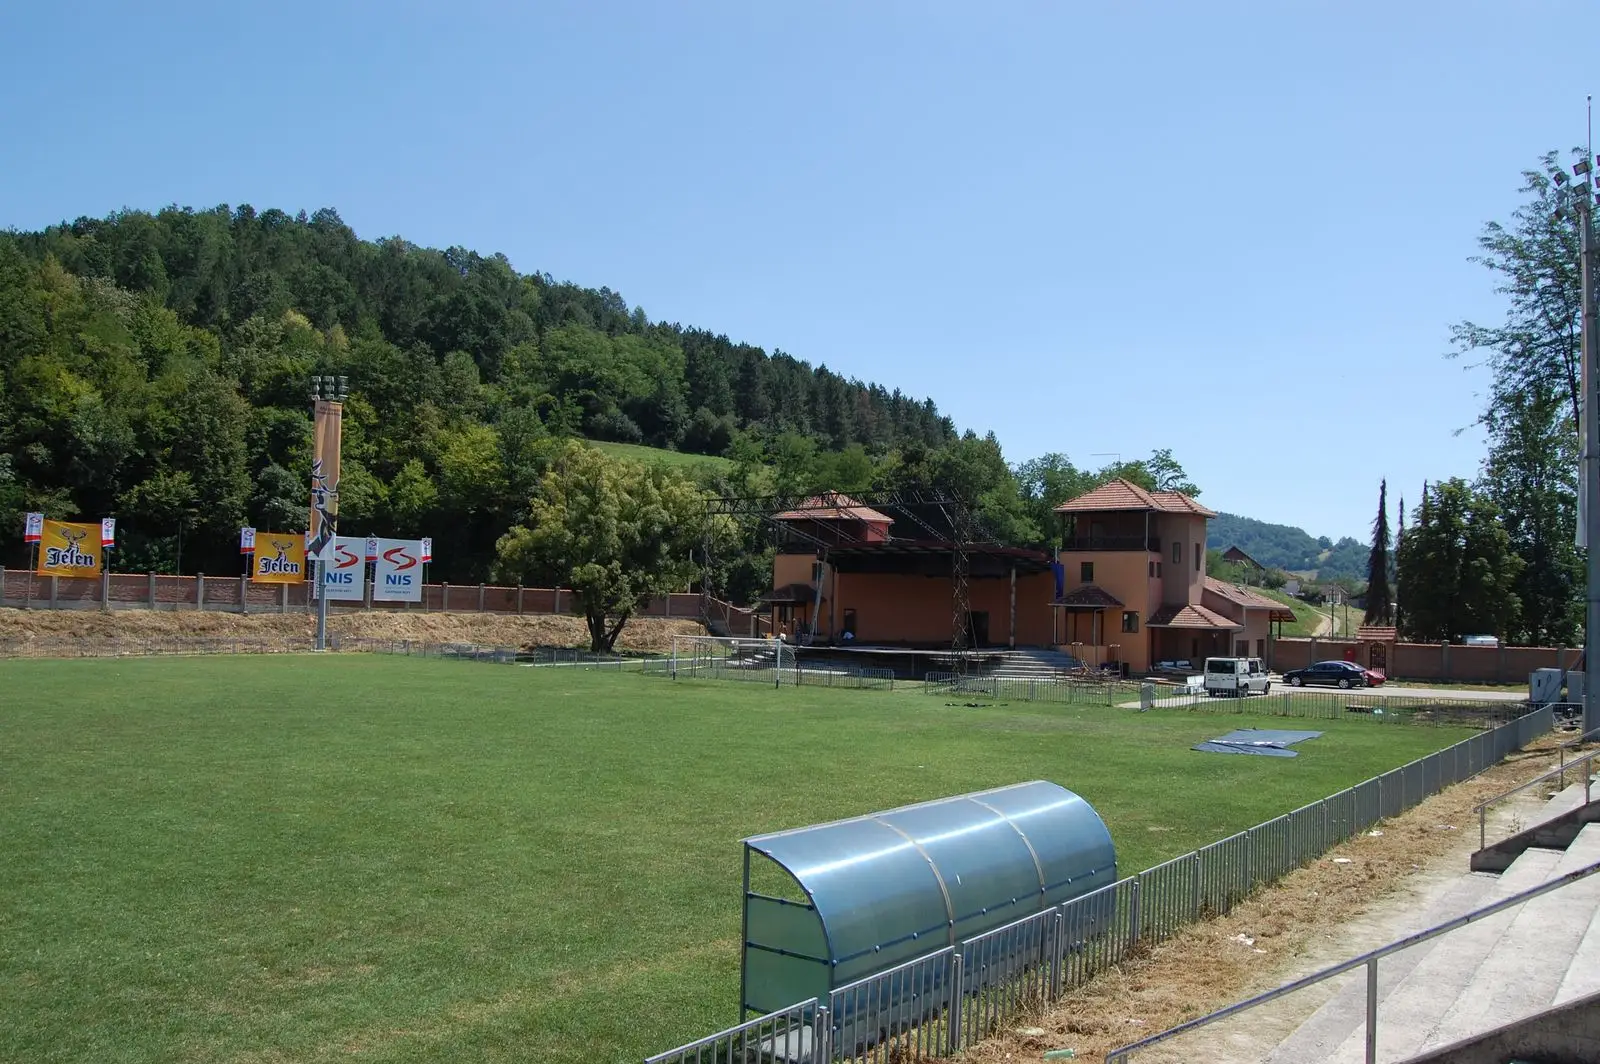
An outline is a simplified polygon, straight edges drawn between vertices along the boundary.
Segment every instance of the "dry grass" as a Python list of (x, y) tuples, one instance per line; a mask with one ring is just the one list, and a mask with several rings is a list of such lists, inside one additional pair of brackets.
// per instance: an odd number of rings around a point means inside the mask
[[(32, 610), (0, 609), (0, 642), (15, 656), (54, 656), (92, 650), (92, 644), (124, 641), (157, 644), (165, 640), (200, 639), (311, 639), (315, 618), (309, 613), (243, 615), (217, 611), (121, 610)], [(360, 637), (525, 646), (588, 647), (588, 633), (582, 618), (570, 616), (519, 616), (498, 614), (341, 610), (329, 617), (331, 633)], [(631, 651), (659, 651), (670, 649), (673, 634), (703, 634), (704, 630), (696, 621), (635, 618), (623, 630), (616, 648)]]
[(1072, 1047), (1078, 1060), (1101, 1061), (1107, 1051), (1278, 985), (1299, 974), (1283, 971), (1293, 961), (1333, 948), (1332, 964), (1356, 951), (1338, 949), (1342, 926), (1379, 906), (1431, 862), (1461, 848), (1464, 835), (1476, 839), (1474, 805), (1554, 765), (1557, 736), (1551, 734), (1485, 772), (1378, 826), (1382, 835), (1361, 834), (1247, 900), (1227, 915), (1192, 926), (1135, 960), (1126, 961), (1069, 993), (1039, 1018), (1017, 1021), (1012, 1032), (977, 1046), (959, 1059), (975, 1062), (1038, 1060), (1046, 1049)]

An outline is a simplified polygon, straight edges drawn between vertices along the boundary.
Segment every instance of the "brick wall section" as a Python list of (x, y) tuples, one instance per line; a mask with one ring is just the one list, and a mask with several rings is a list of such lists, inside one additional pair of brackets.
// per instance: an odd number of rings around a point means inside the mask
[[(476, 612), (481, 608), (486, 612), (518, 614), (541, 615), (575, 612), (572, 591), (471, 584), (448, 586), (448, 605), (450, 612)], [(53, 581), (58, 608), (98, 608), (101, 604), (101, 580), (86, 578), (51, 578), (12, 569), (0, 573), (0, 605), (18, 609), (28, 600), (30, 585), (33, 608), (49, 608)], [(195, 609), (201, 581), (193, 576), (112, 573), (107, 588), (112, 608)], [(279, 609), (285, 595), (289, 609), (305, 608), (309, 602), (307, 584), (273, 585), (248, 582), (235, 575), (206, 576), (203, 581), (204, 608), (235, 612), (241, 609), (241, 593), (248, 612), (270, 612)], [(638, 616), (695, 619), (699, 617), (699, 595), (678, 593), (654, 599)], [(422, 603), (373, 602), (374, 610), (443, 610), (447, 587), (437, 584), (424, 585)], [(358, 603), (330, 602), (335, 609), (364, 608)]]
[[(1386, 673), (1396, 679), (1468, 683), (1524, 683), (1533, 671), (1540, 668), (1576, 667), (1579, 652), (1571, 648), (1529, 647), (1488, 647), (1405, 643), (1393, 644)], [(1279, 639), (1269, 644), (1270, 666), (1281, 672), (1304, 667), (1316, 661), (1346, 659), (1349, 651), (1354, 650), (1354, 660), (1366, 663), (1365, 647), (1352, 640), (1326, 639)]]

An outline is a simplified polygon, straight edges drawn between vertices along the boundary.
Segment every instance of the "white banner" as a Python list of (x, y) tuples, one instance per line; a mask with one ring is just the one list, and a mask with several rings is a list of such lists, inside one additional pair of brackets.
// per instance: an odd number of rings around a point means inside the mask
[(103, 549), (113, 547), (115, 540), (115, 532), (116, 518), (103, 518), (101, 521), (101, 545)]
[(420, 540), (420, 562), (427, 564), (431, 564), (433, 560), (432, 555), (432, 539), (426, 537)]
[(331, 544), (325, 566), (323, 584), (329, 601), (363, 601), (365, 592), (364, 537), (336, 537)]
[(256, 528), (250, 527), (242, 527), (240, 530), (240, 554), (246, 554), (253, 553), (255, 549)]
[(374, 572), (373, 599), (377, 601), (421, 601), (422, 595), (421, 563), (422, 557), (422, 542), (412, 540), (378, 539), (376, 543), (377, 562)]
[(30, 512), (25, 515), (25, 542), (32, 543), (37, 543), (41, 541), (42, 537), (44, 518), (44, 514), (40, 512)]

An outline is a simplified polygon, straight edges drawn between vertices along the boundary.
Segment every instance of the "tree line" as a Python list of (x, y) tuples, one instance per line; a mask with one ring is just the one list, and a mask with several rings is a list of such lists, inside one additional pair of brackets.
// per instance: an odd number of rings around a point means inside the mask
[[(1196, 490), (1169, 451), (1091, 471), (1056, 453), (1012, 467), (993, 435), (961, 434), (933, 403), (698, 328), (654, 321), (618, 294), (515, 271), (504, 256), (422, 248), (398, 237), (363, 241), (330, 209), (310, 215), (227, 207), (123, 212), (0, 237), (0, 561), (22, 566), (21, 515), (31, 509), (62, 518), (119, 517), (118, 569), (163, 572), (232, 572), (240, 525), (290, 532), (305, 527), (311, 435), (309, 380), (313, 374), (347, 375), (340, 531), (433, 537), (438, 578), (471, 583), (517, 567), (538, 569), (524, 550), (514, 565), (498, 544), (510, 529), (533, 527), (556, 468), (586, 468), (566, 448), (573, 438), (627, 442), (728, 459), (696, 469), (695, 490), (720, 494), (917, 487), (949, 492), (971, 502), (982, 528), (1002, 543), (1048, 547), (1059, 534), (1051, 507), (1116, 475), (1155, 487)], [(748, 599), (771, 580), (759, 534), (746, 528), (726, 554), (725, 585)]]
[[(1394, 541), (1394, 599), (1390, 615), (1406, 638), (1429, 641), (1456, 640), (1471, 634), (1495, 635), (1508, 644), (1577, 645), (1582, 636), (1584, 593), (1583, 556), (1576, 546), (1581, 346), (1581, 285), (1578, 232), (1573, 210), (1562, 211), (1559, 152), (1550, 152), (1522, 175), (1521, 201), (1508, 220), (1485, 225), (1474, 260), (1490, 270), (1508, 307), (1502, 323), (1461, 322), (1452, 329), (1453, 357), (1481, 356), (1491, 370), (1491, 386), (1477, 422), (1488, 432), (1489, 452), (1477, 478), (1450, 478), (1424, 486), (1407, 520), (1402, 499)], [(1372, 553), (1375, 559), (1388, 531), (1375, 525)]]

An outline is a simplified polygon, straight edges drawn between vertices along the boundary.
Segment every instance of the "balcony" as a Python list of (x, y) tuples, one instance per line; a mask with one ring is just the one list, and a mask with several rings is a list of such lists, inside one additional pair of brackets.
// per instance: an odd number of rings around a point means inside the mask
[(1127, 536), (1072, 536), (1064, 540), (1062, 550), (1067, 551), (1139, 551), (1159, 554), (1162, 550), (1159, 537)]

